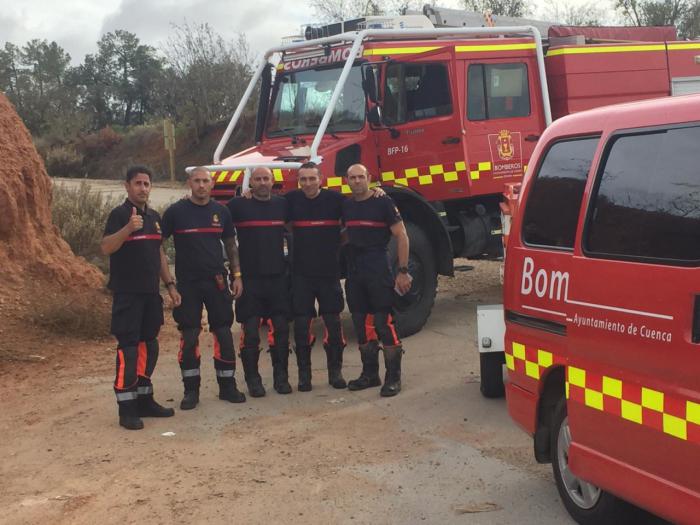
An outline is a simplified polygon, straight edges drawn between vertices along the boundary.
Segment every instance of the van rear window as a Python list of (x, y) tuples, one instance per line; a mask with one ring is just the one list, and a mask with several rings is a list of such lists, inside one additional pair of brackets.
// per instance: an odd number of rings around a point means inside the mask
[(588, 174), (597, 145), (600, 137), (588, 137), (558, 141), (549, 148), (535, 176), (532, 187), (528, 195), (522, 229), (522, 237), (525, 244), (568, 249), (573, 248), (582, 198)]
[(606, 149), (605, 161), (599, 170), (589, 213), (584, 246), (588, 254), (645, 261), (688, 264), (700, 262), (700, 126), (685, 126), (633, 134), (622, 134), (613, 138)]

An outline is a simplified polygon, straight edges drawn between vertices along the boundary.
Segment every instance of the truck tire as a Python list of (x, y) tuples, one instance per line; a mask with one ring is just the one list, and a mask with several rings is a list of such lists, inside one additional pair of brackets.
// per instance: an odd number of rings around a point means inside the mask
[(571, 441), (571, 434), (568, 423), (566, 400), (562, 398), (555, 408), (552, 424), (551, 443), (553, 473), (558, 491), (566, 509), (576, 522), (583, 525), (621, 525), (631, 523), (635, 523), (640, 510), (607, 492), (575, 476), (568, 468), (568, 452)]
[[(413, 278), (411, 289), (402, 297), (395, 293), (394, 308), (394, 314), (399, 337), (407, 337), (420, 331), (427, 321), (434, 303), (437, 290), (437, 274), (434, 256), (433, 247), (427, 235), (420, 227), (415, 224), (407, 222), (405, 224), (409, 239), (409, 272)], [(392, 238), (389, 247), (389, 253), (392, 264), (392, 270), (395, 276), (397, 265), (397, 248), (396, 241)]]
[(503, 365), (505, 362), (505, 352), (483, 352), (479, 354), (480, 356), (480, 390), (483, 396), (487, 398), (498, 398), (503, 396), (505, 392), (503, 376)]

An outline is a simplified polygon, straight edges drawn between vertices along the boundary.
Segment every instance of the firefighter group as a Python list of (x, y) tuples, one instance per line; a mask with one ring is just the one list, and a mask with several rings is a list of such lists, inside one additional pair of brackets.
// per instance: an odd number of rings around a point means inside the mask
[[(258, 366), (261, 349), (260, 330), (266, 328), (273, 373), (273, 389), (280, 394), (291, 394), (288, 366), (291, 351), (289, 327), (292, 322), (300, 393), (312, 390), (311, 350), (316, 340), (311, 326), (315, 316), (323, 319), (329, 385), (337, 389), (361, 390), (382, 385), (381, 396), (394, 396), (401, 390), (401, 362), (404, 351), (392, 316), (393, 293), (406, 294), (412, 285), (408, 269), (409, 243), (402, 217), (391, 198), (380, 189), (370, 189), (371, 175), (361, 163), (350, 166), (346, 173), (351, 196), (322, 188), (324, 177), (317, 165), (308, 161), (297, 170), (299, 188), (282, 196), (273, 194), (274, 174), (266, 167), (255, 167), (249, 178), (249, 191), (223, 205), (210, 198), (214, 182), (207, 168), (194, 168), (188, 175), (189, 196), (168, 207), (162, 217), (148, 206), (152, 173), (146, 166), (133, 166), (126, 171), (126, 200), (109, 214), (101, 247), (110, 257), (110, 276), (108, 286), (113, 293), (111, 331), (117, 340), (115, 390), (121, 427), (134, 430), (144, 428), (142, 417), (171, 417), (175, 411), (156, 403), (151, 379), (159, 354), (158, 335), (164, 320), (160, 281), (166, 286), (180, 335), (178, 358), (184, 389), (180, 410), (194, 409), (199, 402), (201, 357), (199, 345), (204, 307), (207, 311), (208, 326), (213, 340), (213, 360), (221, 400), (239, 404), (247, 400), (235, 383), (236, 357), (232, 328), (235, 316), (241, 327), (239, 355), (249, 396), (260, 397), (267, 395)], [(344, 308), (340, 263), (341, 248), (347, 265), (345, 295), (359, 346), (363, 370), (358, 378), (346, 383), (342, 371), (345, 343), (340, 316)], [(171, 274), (161, 241), (173, 236), (175, 251), (175, 280)], [(397, 240), (398, 269), (393, 277), (387, 248), (392, 236)], [(385, 374), (383, 385), (379, 373), (379, 350), (384, 354)], [(285, 232), (291, 232), (290, 258), (286, 252)]]

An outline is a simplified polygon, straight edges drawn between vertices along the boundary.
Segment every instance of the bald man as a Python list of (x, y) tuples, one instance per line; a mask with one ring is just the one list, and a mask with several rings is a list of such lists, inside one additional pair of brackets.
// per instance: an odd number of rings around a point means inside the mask
[(265, 167), (258, 167), (251, 173), (250, 186), (252, 198), (248, 199), (240, 197), (232, 199), (228, 205), (238, 237), (243, 294), (236, 302), (236, 317), (242, 326), (242, 341), (240, 354), (247, 386), (251, 397), (262, 397), (266, 394), (258, 368), (260, 345), (259, 329), (263, 319), (270, 319), (273, 329), (269, 338), (271, 359), (273, 367), (273, 387), (280, 394), (289, 394), (292, 390), (288, 380), (289, 336), (289, 322), (291, 315), (289, 288), (284, 252), (284, 236), (287, 219), (287, 204), (285, 199), (272, 194), (273, 176), (271, 170)]
[[(350, 390), (360, 390), (381, 385), (378, 360), (379, 346), (372, 333), (371, 327), (382, 342), (386, 371), (385, 380), (379, 395), (386, 397), (397, 395), (401, 389), (401, 365), (403, 348), (392, 319), (392, 309), (394, 289), (403, 295), (411, 289), (411, 278), (408, 273), (409, 241), (402, 217), (390, 196), (374, 198), (369, 186), (371, 175), (363, 164), (354, 164), (347, 169), (347, 180), (353, 195), (343, 203), (343, 219), (348, 239), (348, 273), (346, 281), (346, 297), (358, 340), (363, 367), (360, 377), (347, 383)], [(392, 236), (397, 239), (398, 265), (396, 277), (392, 276), (388, 255), (388, 244)], [(367, 326), (366, 319), (372, 315), (374, 327)]]

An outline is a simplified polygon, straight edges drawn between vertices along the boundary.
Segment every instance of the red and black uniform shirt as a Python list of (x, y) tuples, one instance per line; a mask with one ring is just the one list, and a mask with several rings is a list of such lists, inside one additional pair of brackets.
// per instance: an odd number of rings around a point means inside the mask
[(177, 281), (185, 281), (206, 280), (225, 272), (222, 239), (236, 237), (229, 210), (224, 206), (212, 200), (205, 205), (197, 205), (188, 198), (179, 201), (170, 206), (165, 212), (163, 218), (163, 238), (173, 236), (176, 250), (175, 269)]
[(261, 201), (253, 197), (248, 199), (240, 197), (232, 199), (227, 206), (231, 214), (238, 238), (242, 277), (259, 277), (283, 274), (285, 270), (284, 249), (284, 242), (285, 224), (288, 220), (287, 213), (287, 201), (281, 197), (272, 195), (269, 201)]
[[(108, 288), (116, 293), (159, 293), (160, 259), (160, 248), (162, 239), (161, 218), (157, 212), (146, 206), (143, 212), (137, 208), (137, 212), (143, 219), (143, 228), (131, 233), (119, 249), (110, 255), (110, 272)], [(114, 234), (123, 228), (130, 220), (134, 206), (127, 198), (124, 203), (111, 211), (106, 224), (104, 232), (105, 236)]]
[(346, 199), (342, 204), (343, 214), (343, 222), (346, 228), (350, 245), (355, 248), (369, 250), (386, 248), (391, 237), (391, 226), (403, 220), (399, 211), (391, 198), (385, 195), (377, 198), (371, 197), (361, 201), (357, 201), (351, 198)]
[(333, 277), (339, 275), (339, 255), (342, 209), (342, 204), (346, 198), (341, 194), (332, 190), (321, 189), (319, 194), (313, 199), (307, 198), (301, 189), (290, 192), (285, 195), (289, 208), (289, 217), (293, 230), (293, 271), (297, 274), (309, 277)]

